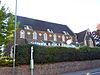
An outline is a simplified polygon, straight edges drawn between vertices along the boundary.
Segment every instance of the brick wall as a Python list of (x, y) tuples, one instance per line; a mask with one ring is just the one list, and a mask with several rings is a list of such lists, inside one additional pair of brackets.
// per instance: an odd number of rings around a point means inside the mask
[(84, 61), (76, 62), (78, 61), (72, 62), (66, 62), (51, 64), (37, 65), (35, 65), (35, 75), (59, 75), (60, 73), (69, 72), (81, 70), (93, 68), (100, 67), (100, 60), (95, 60), (93, 61), (86, 61), (82, 62)]
[[(65, 42), (66, 44), (66, 41), (70, 39), (74, 41), (73, 38), (74, 40), (75, 36), (73, 36), (67, 34), (65, 35), (66, 34), (57, 33), (53, 33), (40, 31), (32, 30), (24, 30), (25, 32), (25, 38), (23, 39), (24, 38), (20, 38), (20, 31), (23, 29), (19, 29), (15, 32), (17, 33), (17, 38), (16, 36), (17, 40), (16, 38), (17, 44), (22, 44), (23, 43), (24, 44), (25, 43), (25, 39), (30, 39), (31, 41), (34, 40), (33, 37), (33, 32), (35, 31), (37, 34), (37, 38), (39, 41), (44, 40), (44, 38), (43, 34), (45, 33), (47, 34), (47, 41), (54, 41), (54, 34), (56, 34), (56, 38), (58, 42)], [(66, 37), (65, 38), (65, 41), (62, 40), (62, 36)], [(42, 34), (41, 36), (38, 34)], [(72, 37), (73, 39), (70, 38)], [(50, 35), (51, 35), (51, 36), (50, 37)], [(59, 36), (61, 37), (58, 37)]]
[[(100, 60), (95, 60), (93, 61), (83, 61), (85, 62), (82, 61), (78, 62), (80, 61), (70, 62), (64, 62), (60, 63), (48, 64), (39, 65), (35, 65), (34, 74), (35, 75), (58, 75), (65, 72), (69, 72), (81, 70), (87, 69), (100, 67)], [(21, 65), (21, 66), (16, 67), (16, 75), (31, 75), (30, 72), (29, 66), (25, 65)], [(0, 75), (12, 75), (12, 67), (0, 67)]]

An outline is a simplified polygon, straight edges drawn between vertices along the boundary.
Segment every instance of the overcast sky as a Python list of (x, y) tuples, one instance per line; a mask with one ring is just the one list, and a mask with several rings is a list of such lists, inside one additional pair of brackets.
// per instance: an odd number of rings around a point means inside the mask
[[(70, 29), (76, 33), (77, 32), (83, 31), (84, 30), (88, 28), (92, 31), (96, 29), (96, 26), (99, 22), (100, 24), (100, 0), (17, 0), (17, 7), (18, 5), (17, 10), (17, 15), (18, 15), (31, 18), (36, 19), (52, 22), (57, 23), (63, 24), (67, 25)], [(2, 5), (5, 4), (8, 8), (9, 6), (10, 11), (14, 13), (15, 9), (15, 0), (0, 0), (2, 1)]]

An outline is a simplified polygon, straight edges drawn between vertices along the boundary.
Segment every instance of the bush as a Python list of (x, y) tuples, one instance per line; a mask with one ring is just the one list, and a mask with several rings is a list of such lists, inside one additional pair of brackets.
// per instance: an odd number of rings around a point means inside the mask
[(31, 45), (18, 45), (16, 48), (16, 57), (15, 55), (16, 59), (16, 65), (21, 64), (29, 64), (30, 62), (30, 53)]
[(75, 48), (71, 48), (61, 47), (41, 47), (43, 46), (36, 48), (34, 54), (35, 52), (34, 57), (35, 63), (43, 63), (41, 64), (46, 63), (48, 63), (59, 62), (71, 60), (68, 58), (72, 58), (70, 59), (74, 60), (74, 54)]
[(0, 66), (12, 66), (13, 62), (14, 61), (10, 58), (6, 56), (1, 56), (0, 59)]
[[(39, 64), (50, 63), (60, 62), (71, 61), (78, 61), (91, 60), (100, 59), (100, 48), (96, 47), (97, 48), (92, 48), (85, 46), (83, 46), (79, 48), (73, 48), (61, 47), (57, 47), (43, 46), (33, 45), (34, 49), (34, 58), (35, 64)], [(16, 65), (23, 64), (30, 64), (30, 50), (32, 49), (30, 49), (32, 45), (18, 45), (16, 49)]]

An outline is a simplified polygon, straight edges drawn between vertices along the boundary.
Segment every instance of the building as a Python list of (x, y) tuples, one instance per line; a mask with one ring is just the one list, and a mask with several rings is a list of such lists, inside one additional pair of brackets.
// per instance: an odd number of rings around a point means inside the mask
[[(76, 34), (66, 25), (65, 25), (54, 23), (49, 22), (45, 21), (38, 20), (24, 17), (20, 16), (17, 16), (18, 22), (20, 22), (19, 28), (17, 29), (16, 34), (17, 34), (16, 39), (16, 44), (18, 45), (22, 44), (20, 45), (25, 44), (35, 44), (45, 46), (57, 46), (72, 47), (79, 46), (79, 44), (93, 47), (94, 46), (94, 42), (92, 36), (91, 38), (91, 33), (89, 29), (86, 30)], [(5, 54), (8, 55), (14, 50), (10, 49), (14, 47), (10, 47), (13, 45), (11, 44), (9, 44), (6, 49), (6, 50)]]
[(88, 29), (86, 30), (85, 30), (76, 34), (77, 36), (77, 40), (80, 45), (83, 45), (92, 47), (96, 44), (95, 43), (91, 35), (91, 31)]
[(20, 23), (19, 28), (17, 30), (17, 44), (34, 44), (48, 46), (67, 46), (67, 44), (69, 44), (73, 42), (76, 42), (76, 37), (75, 35), (70, 28), (66, 25), (65, 25), (54, 23), (43, 21), (29, 18), (18, 16), (17, 18)]

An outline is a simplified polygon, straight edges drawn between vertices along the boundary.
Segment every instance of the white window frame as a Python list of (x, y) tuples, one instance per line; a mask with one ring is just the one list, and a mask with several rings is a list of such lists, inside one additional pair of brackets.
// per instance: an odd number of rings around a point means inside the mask
[(30, 29), (28, 25), (24, 25), (24, 29)]
[(49, 46), (52, 44), (48, 43), (48, 47)]
[(51, 33), (50, 35), (49, 33), (49, 37), (52, 37)]
[(22, 30), (20, 32), (20, 38), (23, 38), (24, 40), (25, 36), (25, 32), (26, 31)]
[(47, 35), (48, 34), (44, 33), (44, 40), (48, 41), (47, 40)]
[(62, 36), (58, 35), (58, 39), (59, 38)]
[(62, 35), (62, 41), (65, 42), (65, 37), (66, 36)]
[(53, 36), (54, 37), (54, 41), (57, 41), (57, 37), (55, 33)]
[(42, 33), (39, 33), (39, 36), (42, 36)]
[(33, 39), (37, 39), (37, 32), (34, 31), (33, 34)]

